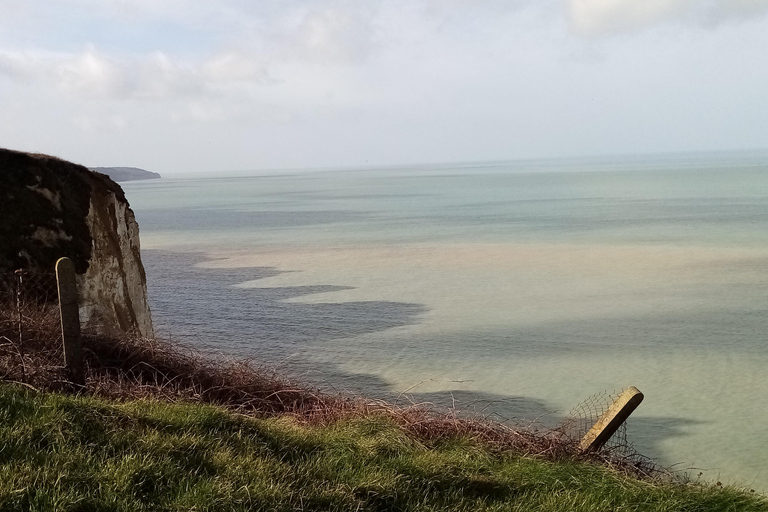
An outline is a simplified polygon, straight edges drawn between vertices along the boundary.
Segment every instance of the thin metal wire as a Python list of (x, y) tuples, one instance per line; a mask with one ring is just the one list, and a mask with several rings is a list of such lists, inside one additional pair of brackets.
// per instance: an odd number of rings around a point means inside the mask
[[(598, 393), (588, 398), (576, 406), (570, 413), (566, 422), (567, 429), (570, 435), (577, 439), (583, 438), (597, 421), (605, 414), (610, 407), (622, 393), (624, 391), (614, 392), (611, 393), (607, 392)], [(629, 445), (627, 438), (626, 422), (624, 422), (604, 445), (604, 450), (620, 450)]]

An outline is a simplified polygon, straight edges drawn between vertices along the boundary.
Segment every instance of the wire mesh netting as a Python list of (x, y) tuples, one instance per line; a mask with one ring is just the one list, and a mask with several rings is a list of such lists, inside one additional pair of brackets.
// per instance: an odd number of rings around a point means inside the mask
[[(602, 392), (591, 396), (576, 406), (569, 414), (563, 425), (564, 431), (575, 443), (585, 437), (594, 424), (598, 422), (625, 390), (610, 392)], [(599, 456), (606, 461), (618, 463), (623, 467), (630, 466), (643, 473), (654, 476), (665, 471), (652, 460), (638, 453), (633, 444), (629, 440), (627, 422), (625, 420), (600, 449)]]
[(12, 310), (18, 315), (23, 315), (28, 312), (45, 310), (49, 314), (59, 316), (56, 276), (54, 272), (31, 271), (23, 269), (14, 271), (7, 273), (0, 278), (0, 303), (6, 311)]
[[(620, 397), (624, 390), (616, 392), (604, 392), (593, 395), (579, 404), (571, 411), (565, 424), (568, 434), (576, 440), (580, 440), (589, 432), (592, 427), (608, 410), (615, 401)], [(622, 453), (631, 449), (627, 436), (627, 422), (623, 422), (617, 430), (602, 447), (606, 451)]]
[(34, 271), (23, 269), (18, 269), (7, 273), (0, 278), (0, 302), (4, 305), (24, 306), (31, 305), (39, 306), (57, 303), (57, 286), (55, 272)]
[[(55, 339), (60, 337), (60, 314), (58, 304), (57, 284), (55, 273), (20, 269), (0, 275), (0, 359), (0, 379), (34, 383), (37, 374), (61, 372), (63, 365), (60, 341), (55, 344), (55, 349), (46, 360), (47, 368), (36, 368), (30, 361), (30, 351), (36, 349), (29, 344), (34, 341), (24, 331), (30, 328), (39, 332), (46, 331)], [(639, 454), (629, 441), (627, 422), (624, 422), (597, 453), (590, 455), (624, 470), (631, 468), (634, 472), (654, 476), (668, 473), (652, 460)], [(576, 446), (623, 392), (616, 392), (604, 392), (593, 395), (576, 406), (558, 430), (567, 436)]]
[(20, 269), (0, 275), (0, 361), (3, 371), (0, 377), (4, 380), (16, 380), (24, 382), (29, 377), (28, 360), (29, 351), (33, 349), (29, 344), (34, 341), (29, 338), (29, 329), (38, 330), (42, 329), (55, 333), (59, 330), (60, 317), (55, 273)]

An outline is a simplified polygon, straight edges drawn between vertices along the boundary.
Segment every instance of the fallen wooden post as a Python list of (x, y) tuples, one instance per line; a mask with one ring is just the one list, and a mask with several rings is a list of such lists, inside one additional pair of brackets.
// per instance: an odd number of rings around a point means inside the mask
[(85, 384), (81, 343), (80, 338), (80, 324), (75, 271), (73, 262), (69, 258), (63, 257), (56, 262), (56, 271), (63, 341), (64, 360), (68, 378), (72, 383), (81, 386)]
[(630, 386), (622, 392), (622, 393), (599, 419), (581, 441), (578, 448), (583, 452), (594, 451), (599, 449), (616, 431), (621, 425), (639, 405), (642, 401), (644, 396), (635, 386)]

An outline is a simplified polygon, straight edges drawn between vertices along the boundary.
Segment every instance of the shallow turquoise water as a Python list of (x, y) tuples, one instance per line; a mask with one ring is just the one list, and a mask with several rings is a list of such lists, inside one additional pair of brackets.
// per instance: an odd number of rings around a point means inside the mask
[(768, 490), (768, 414), (764, 397), (768, 395), (766, 336), (768, 319), (768, 157), (744, 154), (598, 160), (509, 162), (366, 170), (306, 171), (199, 176), (122, 184), (139, 221), (155, 322), (160, 331), (216, 352), (254, 358), (326, 387), (382, 395), (407, 391), (411, 400), (475, 406), (504, 417), (555, 422), (590, 395), (635, 384), (647, 397), (629, 423), (629, 436), (641, 452), (707, 477)]

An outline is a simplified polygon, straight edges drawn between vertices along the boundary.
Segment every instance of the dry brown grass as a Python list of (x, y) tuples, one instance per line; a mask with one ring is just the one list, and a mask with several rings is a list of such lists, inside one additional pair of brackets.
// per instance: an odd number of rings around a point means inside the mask
[(258, 416), (289, 415), (304, 423), (323, 424), (363, 415), (386, 415), (415, 438), (428, 443), (459, 437), (470, 438), (494, 452), (511, 451), (552, 460), (575, 459), (592, 459), (634, 474), (659, 476), (659, 468), (646, 459), (635, 457), (618, 457), (609, 453), (578, 454), (575, 441), (562, 430), (512, 426), (455, 411), (438, 411), (426, 405), (400, 406), (356, 396), (333, 395), (303, 386), (282, 377), (273, 371), (243, 360), (219, 360), (206, 357), (193, 350), (163, 339), (148, 339), (126, 335), (96, 335), (88, 332), (82, 335), (86, 383), (85, 387), (76, 389), (66, 380), (57, 310), (52, 306), (27, 305), (22, 311), (21, 332), (19, 337), (19, 317), (15, 306), (0, 307), (0, 380), (20, 382), (40, 390), (84, 393), (119, 400), (149, 397), (167, 401), (188, 401), (221, 405), (239, 413)]

